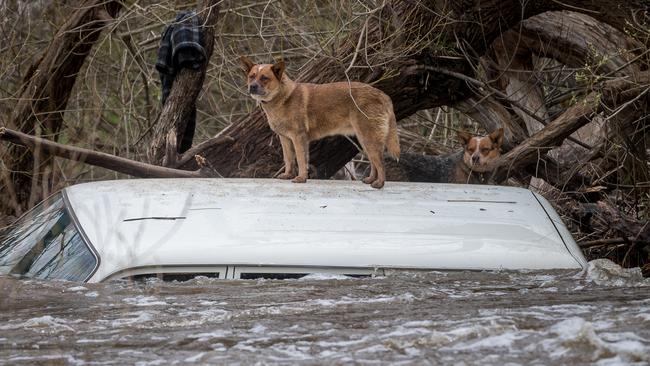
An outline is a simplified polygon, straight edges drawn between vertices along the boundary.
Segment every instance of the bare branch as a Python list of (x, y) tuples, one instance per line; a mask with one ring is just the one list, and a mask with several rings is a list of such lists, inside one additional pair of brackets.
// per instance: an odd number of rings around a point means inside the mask
[(4, 140), (19, 145), (25, 146), (31, 149), (40, 148), (44, 153), (105, 168), (111, 170), (137, 177), (144, 178), (195, 178), (216, 176), (214, 174), (209, 174), (205, 170), (193, 171), (181, 170), (157, 166), (128, 159), (104, 153), (67, 145), (60, 144), (52, 141), (8, 129), (4, 127), (0, 127), (0, 140)]

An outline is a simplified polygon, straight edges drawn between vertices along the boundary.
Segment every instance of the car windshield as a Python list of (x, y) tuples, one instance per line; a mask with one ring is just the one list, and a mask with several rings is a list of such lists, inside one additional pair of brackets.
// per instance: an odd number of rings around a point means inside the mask
[(78, 232), (64, 203), (62, 195), (59, 193), (49, 198), (23, 216), (0, 236), (0, 275), (11, 275), (43, 279), (61, 279), (73, 281), (85, 281), (92, 273), (97, 263), (97, 260)]

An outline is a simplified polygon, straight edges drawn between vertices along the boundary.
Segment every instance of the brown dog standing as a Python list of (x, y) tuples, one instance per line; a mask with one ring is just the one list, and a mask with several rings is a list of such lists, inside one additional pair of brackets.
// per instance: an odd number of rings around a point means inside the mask
[(333, 135), (356, 135), (371, 164), (371, 175), (363, 180), (374, 188), (382, 188), (385, 181), (385, 172), (383, 162), (383, 152), (386, 147), (392, 157), (399, 158), (400, 151), (395, 118), (391, 99), (381, 91), (369, 85), (356, 82), (344, 82), (325, 84), (298, 83), (291, 80), (284, 72), (285, 66), (283, 61), (279, 61), (274, 64), (256, 64), (243, 55), (240, 59), (247, 77), (248, 93), (259, 102), (266, 115), (271, 129), (279, 135), (282, 147), (285, 170), (278, 178), (289, 179), (294, 177), (294, 162), (297, 157), (298, 174), (292, 181), (299, 183), (305, 182), (308, 176), (309, 150), (309, 142)]

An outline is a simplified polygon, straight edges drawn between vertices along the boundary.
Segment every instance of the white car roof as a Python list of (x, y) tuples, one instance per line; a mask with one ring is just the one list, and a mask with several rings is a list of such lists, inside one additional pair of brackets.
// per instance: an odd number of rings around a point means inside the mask
[(83, 231), (100, 257), (100, 266), (90, 281), (99, 281), (127, 268), (152, 266), (215, 265), (260, 265), (318, 267), (359, 267), (433, 269), (518, 269), (579, 268), (584, 267), (585, 259), (552, 207), (541, 197), (526, 189), (492, 186), (387, 182), (384, 189), (376, 190), (360, 182), (321, 180), (309, 180), (305, 185), (270, 179), (134, 179), (81, 184), (65, 188), (66, 197)]

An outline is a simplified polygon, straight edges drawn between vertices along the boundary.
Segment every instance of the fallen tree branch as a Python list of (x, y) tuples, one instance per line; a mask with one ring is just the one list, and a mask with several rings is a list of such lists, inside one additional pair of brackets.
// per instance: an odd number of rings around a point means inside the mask
[[(436, 72), (457, 78), (477, 87), (486, 89), (489, 93), (494, 95), (498, 98), (519, 109), (528, 116), (545, 126), (549, 124), (548, 123), (528, 108), (504, 93), (486, 83), (460, 73), (449, 70), (443, 68), (427, 66), (417, 66), (428, 71)], [(568, 139), (573, 142), (586, 149), (591, 149), (592, 147), (574, 138), (569, 136)], [(481, 93), (486, 97), (490, 96), (487, 92), (479, 91)]]
[(118, 172), (141, 178), (190, 178), (213, 177), (219, 175), (209, 169), (204, 168), (194, 171), (181, 170), (157, 166), (128, 159), (104, 153), (86, 149), (62, 144), (2, 127), (0, 127), (0, 140), (3, 140), (32, 149), (39, 148), (45, 153), (51, 155), (56, 156), (97, 166)]
[(607, 82), (601, 90), (592, 92), (582, 101), (567, 110), (541, 130), (501, 157), (494, 165), (493, 174), (490, 180), (494, 182), (500, 182), (506, 179), (510, 171), (519, 169), (533, 162), (540, 156), (544, 154), (549, 150), (559, 145), (569, 136), (578, 129), (591, 121), (591, 116), (602, 111), (606, 105), (622, 105), (621, 109), (631, 105), (631, 101), (646, 93), (650, 87), (650, 74), (646, 72), (639, 75), (639, 79), (635, 81), (620, 79)]
[(579, 247), (583, 249), (599, 246), (606, 245), (613, 245), (624, 244), (628, 242), (628, 239), (619, 237), (615, 238), (609, 238), (586, 241), (578, 243)]

